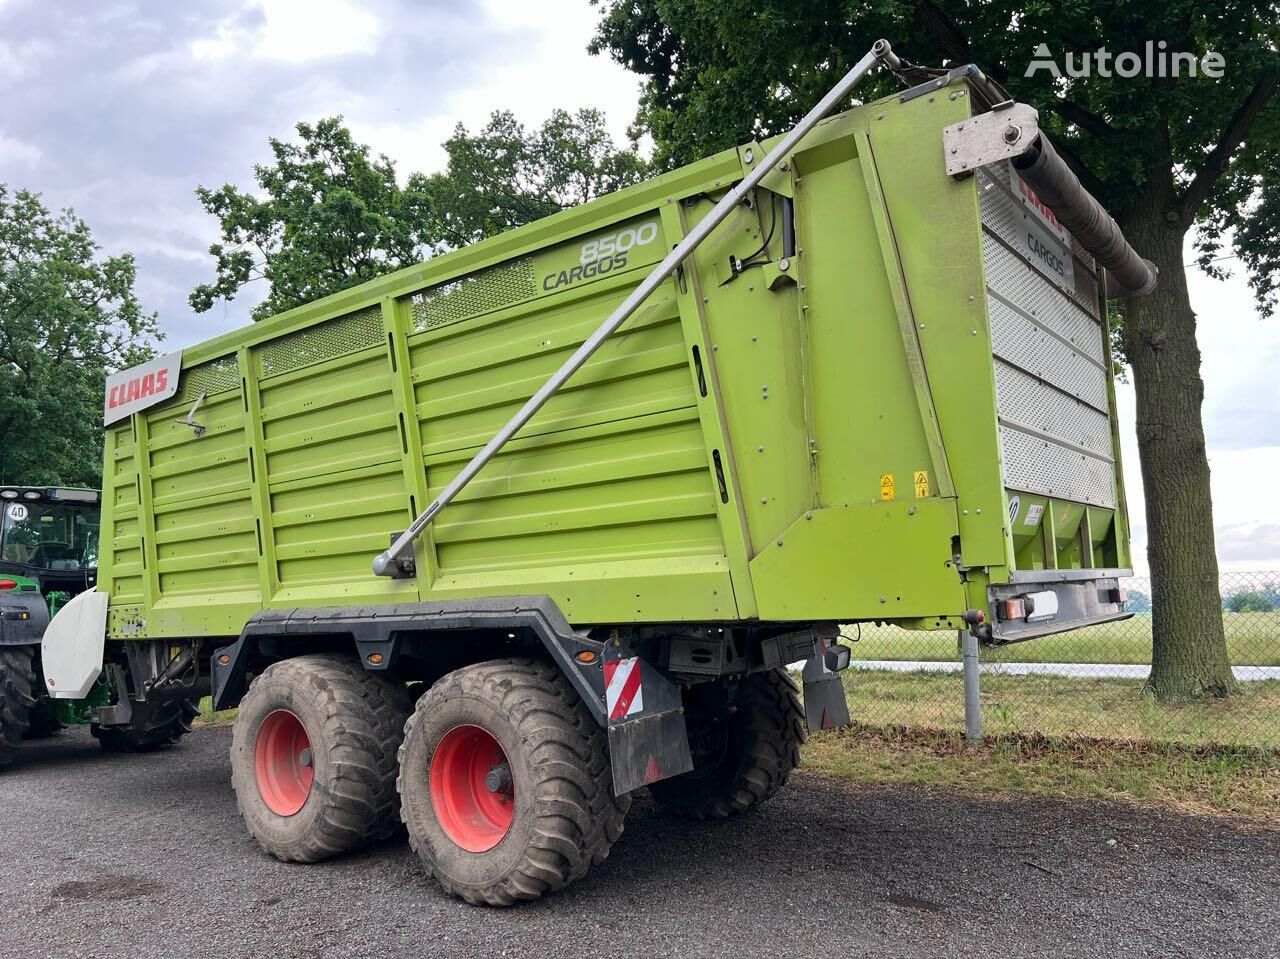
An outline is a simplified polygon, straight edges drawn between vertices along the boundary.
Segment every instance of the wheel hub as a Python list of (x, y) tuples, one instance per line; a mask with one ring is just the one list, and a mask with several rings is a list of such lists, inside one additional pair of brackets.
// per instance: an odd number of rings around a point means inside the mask
[(485, 852), (498, 845), (510, 829), (515, 813), (514, 785), (510, 765), (504, 752), (495, 738), (483, 728), (473, 725), (462, 725), (452, 729), (441, 738), (433, 756), (429, 775), (432, 804), (438, 822), (450, 840), (468, 852)]
[(255, 747), (255, 771), (257, 787), (264, 802), (273, 813), (286, 817), (294, 816), (306, 805), (314, 780), (313, 754), (306, 729), (297, 715), (286, 709), (279, 709), (269, 714), (260, 727)]

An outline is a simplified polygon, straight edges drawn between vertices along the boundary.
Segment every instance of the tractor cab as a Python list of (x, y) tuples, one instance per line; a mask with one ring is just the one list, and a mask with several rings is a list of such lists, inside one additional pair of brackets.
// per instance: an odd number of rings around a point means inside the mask
[(99, 546), (100, 496), (96, 490), (68, 488), (0, 487), (0, 580), (7, 574), (34, 580), (47, 600), (57, 593), (65, 594), (64, 601), (95, 585), (97, 572)]

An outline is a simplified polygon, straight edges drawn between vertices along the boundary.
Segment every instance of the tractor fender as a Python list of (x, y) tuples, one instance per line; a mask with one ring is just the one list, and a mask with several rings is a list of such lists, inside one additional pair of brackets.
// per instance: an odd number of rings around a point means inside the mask
[(103, 668), (107, 618), (109, 596), (94, 587), (78, 595), (61, 608), (46, 627), (41, 644), (41, 660), (48, 692), (54, 699), (83, 699), (97, 680)]
[(49, 614), (45, 599), (38, 591), (6, 591), (0, 593), (0, 646), (33, 646), (39, 643), (42, 635), (49, 623)]

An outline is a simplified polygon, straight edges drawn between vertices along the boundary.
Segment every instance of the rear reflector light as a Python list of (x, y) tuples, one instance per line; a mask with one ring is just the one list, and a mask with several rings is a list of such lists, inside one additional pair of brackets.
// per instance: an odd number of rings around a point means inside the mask
[(999, 618), (1003, 621), (1025, 619), (1027, 614), (1025, 602), (1021, 599), (1008, 599), (997, 604), (997, 611)]
[(17, 588), (19, 584), (15, 581), (10, 579), (0, 579), (0, 590), (12, 590)]
[(49, 490), (48, 494), (51, 499), (60, 501), (94, 503), (99, 502), (99, 494), (96, 490), (73, 489), (55, 488)]

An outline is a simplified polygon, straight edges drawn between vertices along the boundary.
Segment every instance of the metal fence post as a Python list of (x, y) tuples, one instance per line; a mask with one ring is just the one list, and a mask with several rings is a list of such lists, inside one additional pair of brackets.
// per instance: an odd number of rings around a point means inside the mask
[(960, 637), (963, 659), (964, 698), (965, 706), (965, 733), (967, 741), (973, 743), (982, 741), (982, 728), (980, 702), (979, 663), (979, 649), (977, 637), (970, 630), (960, 630)]

